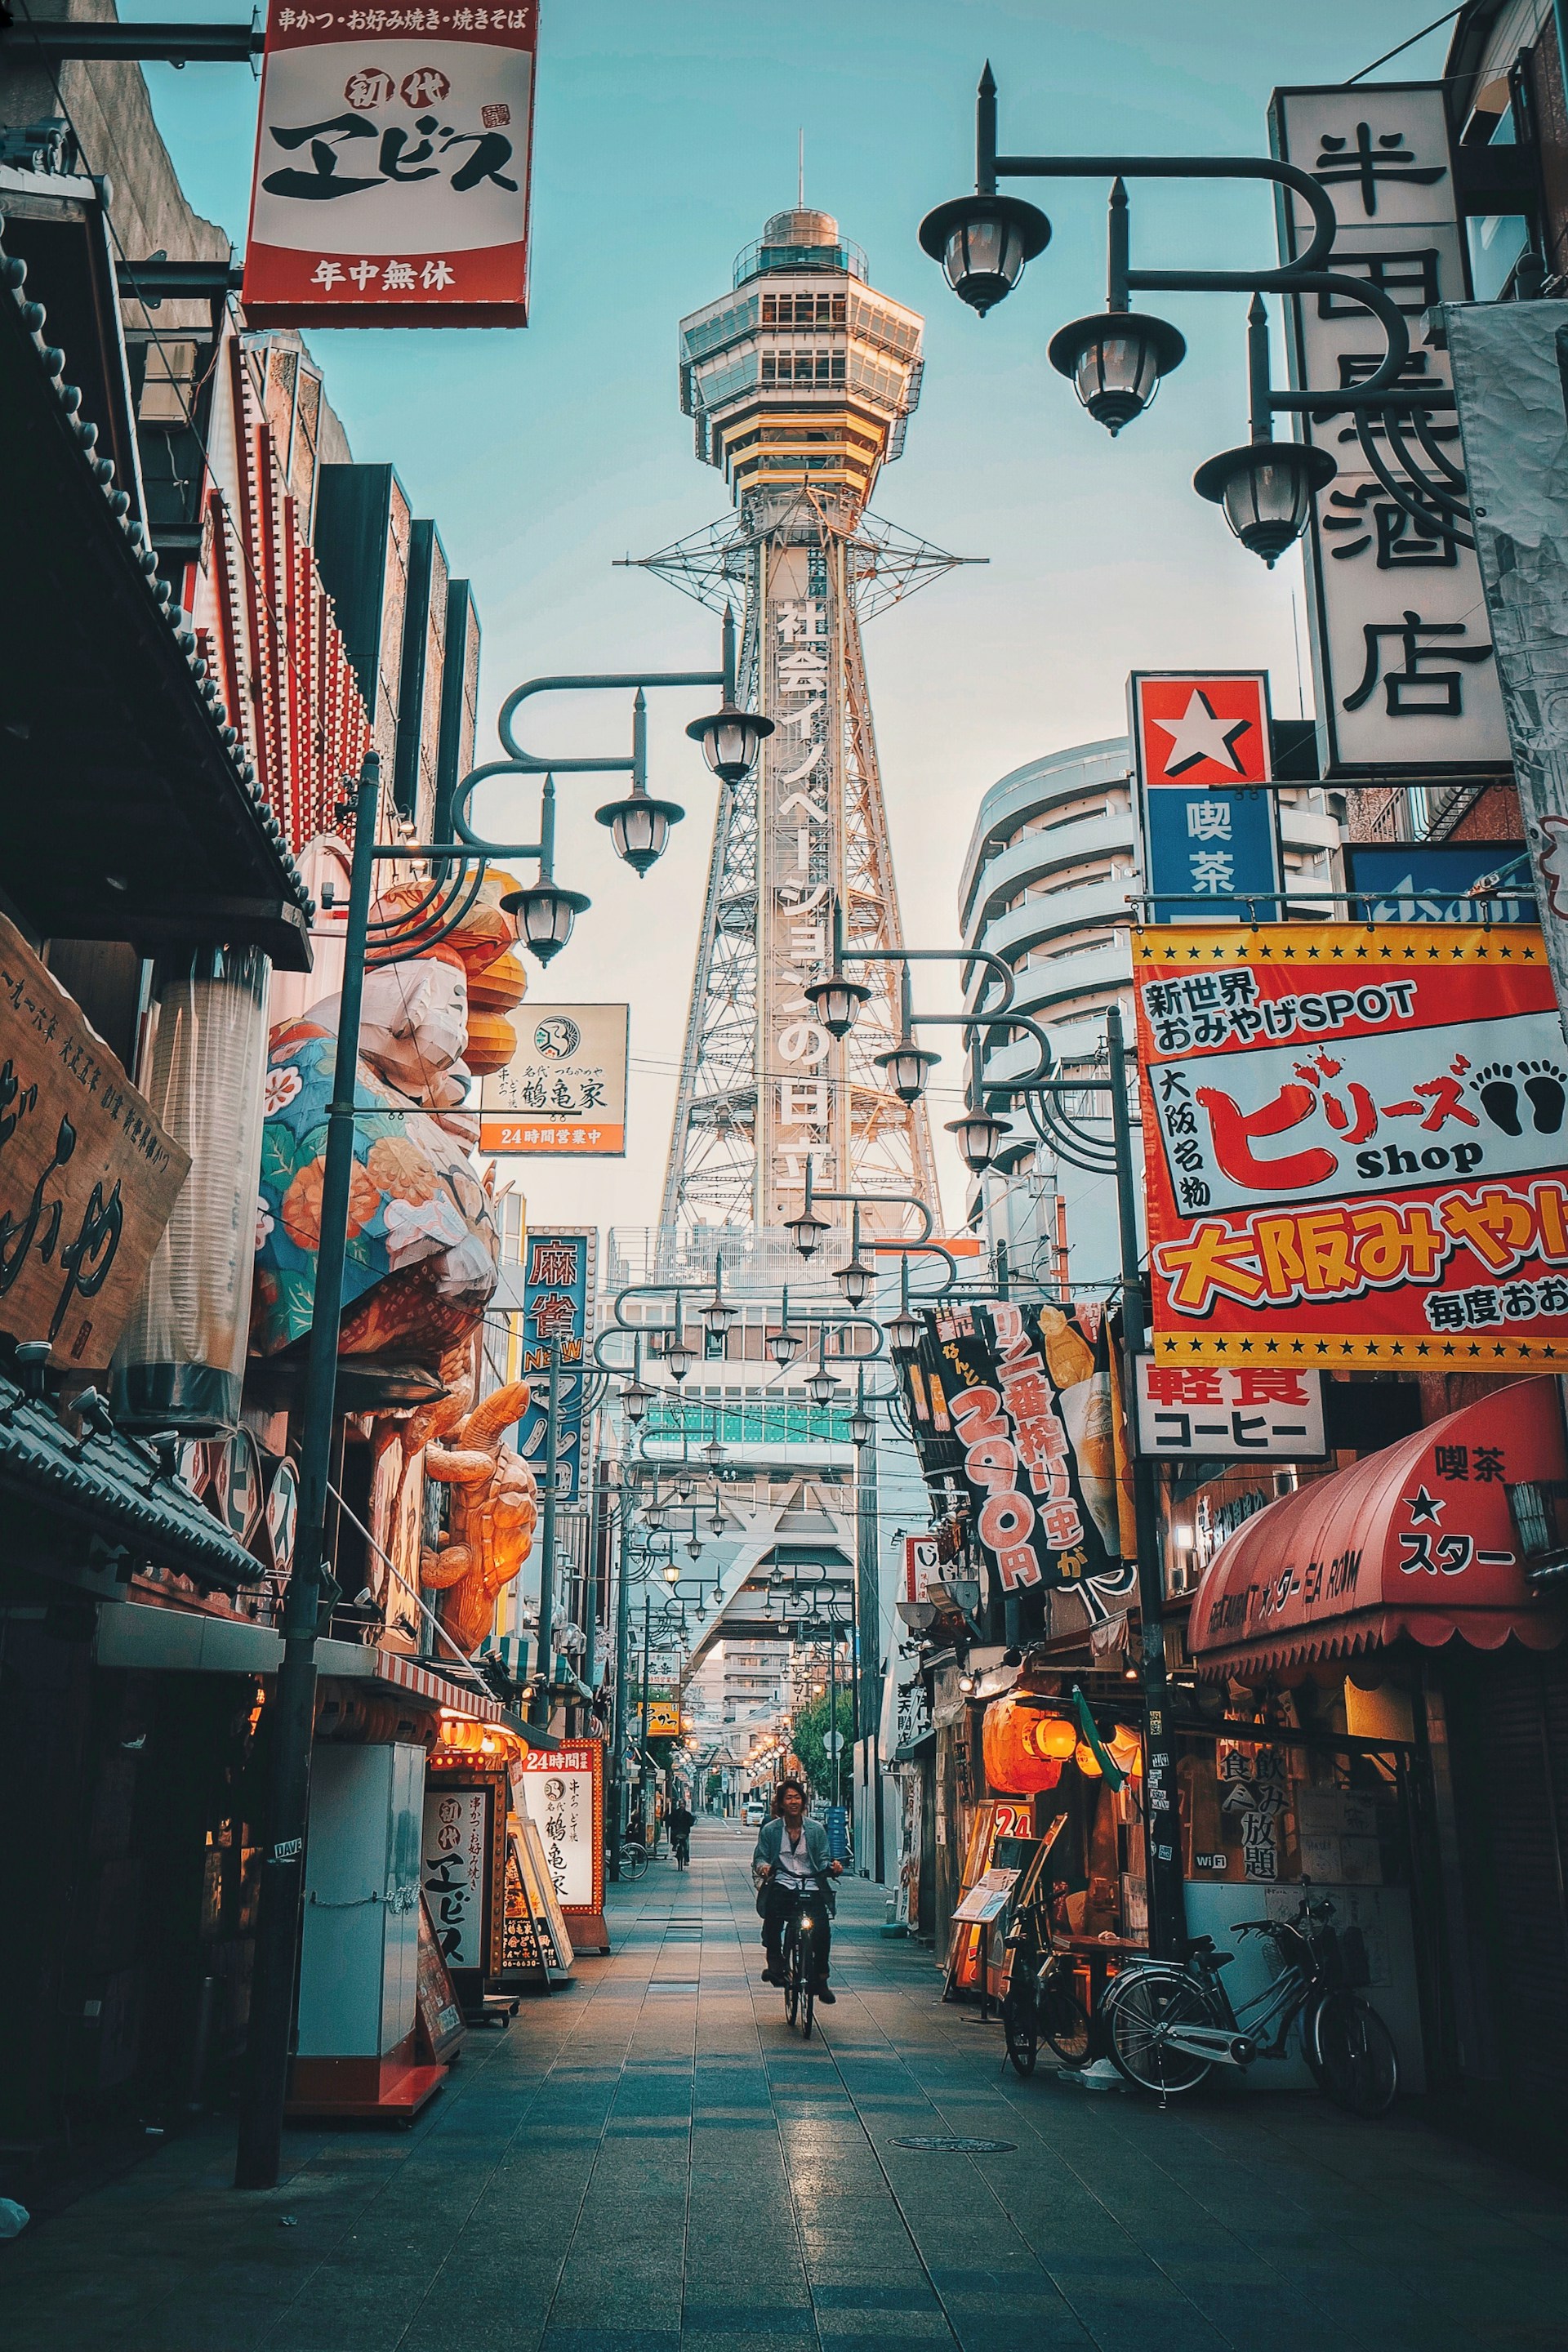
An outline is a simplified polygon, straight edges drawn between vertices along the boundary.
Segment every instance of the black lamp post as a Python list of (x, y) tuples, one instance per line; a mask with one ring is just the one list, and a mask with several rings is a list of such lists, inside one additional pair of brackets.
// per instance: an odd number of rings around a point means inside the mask
[[(1080, 403), (1114, 435), (1147, 408), (1163, 379), (1184, 356), (1184, 340), (1168, 321), (1131, 309), (1131, 294), (1148, 290), (1331, 296), (1372, 313), (1384, 332), (1384, 349), (1366, 383), (1353, 389), (1277, 393), (1268, 383), (1266, 330), (1249, 329), (1253, 437), (1246, 447), (1227, 451), (1201, 467), (1194, 484), (1200, 495), (1222, 506), (1235, 536), (1270, 566), (1306, 527), (1314, 497), (1337, 470), (1327, 451), (1270, 437), (1268, 417), (1280, 411), (1321, 416), (1348, 412), (1355, 422), (1367, 467), (1391, 498), (1429, 532), (1463, 538), (1458, 517), (1445, 496), (1441, 519), (1415, 488), (1394, 478), (1375, 439), (1379, 417), (1396, 448), (1399, 418), (1453, 407), (1453, 394), (1445, 387), (1415, 388), (1399, 383), (1410, 352), (1406, 323), (1390, 296), (1369, 279), (1330, 269), (1337, 226), (1331, 195), (1308, 172), (1277, 158), (1062, 156), (998, 153), (996, 84), (987, 63), (979, 84), (976, 116), (976, 194), (936, 207), (921, 225), (921, 240), (961, 298), (982, 314), (1018, 285), (1026, 261), (1045, 248), (1050, 231), (1043, 214), (997, 192), (997, 179), (1086, 178), (1110, 180), (1107, 311), (1062, 327), (1050, 341), (1051, 364), (1074, 383)], [(1267, 182), (1300, 199), (1312, 217), (1312, 235), (1298, 258), (1268, 269), (1136, 271), (1130, 267), (1128, 178)]]

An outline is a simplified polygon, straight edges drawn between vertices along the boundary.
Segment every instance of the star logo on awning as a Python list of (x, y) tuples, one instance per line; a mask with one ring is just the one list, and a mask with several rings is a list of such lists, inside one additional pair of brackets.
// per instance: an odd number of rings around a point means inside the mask
[(1244, 763), (1237, 756), (1234, 746), (1254, 725), (1250, 719), (1226, 720), (1216, 714), (1206, 694), (1195, 687), (1180, 719), (1149, 720), (1149, 724), (1170, 737), (1172, 745), (1164, 765), (1165, 776), (1175, 779), (1208, 761), (1237, 776), (1245, 776)]
[(1412, 1526), (1424, 1524), (1436, 1526), (1440, 1523), (1440, 1515), (1447, 1498), (1437, 1498), (1429, 1494), (1423, 1482), (1415, 1495), (1402, 1498), (1410, 1514)]

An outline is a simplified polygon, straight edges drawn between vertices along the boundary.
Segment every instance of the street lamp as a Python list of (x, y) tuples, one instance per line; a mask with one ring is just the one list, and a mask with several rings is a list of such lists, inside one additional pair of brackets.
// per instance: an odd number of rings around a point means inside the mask
[(691, 1370), (696, 1360), (695, 1351), (687, 1342), (682, 1327), (678, 1325), (663, 1351), (664, 1360), (672, 1379), (679, 1384), (682, 1382)]
[(858, 1402), (855, 1409), (849, 1418), (848, 1427), (851, 1439), (857, 1449), (862, 1448), (870, 1442), (873, 1433), (874, 1425), (871, 1416), (865, 1411), (863, 1400)]
[(920, 1100), (924, 1092), (931, 1070), (942, 1057), (935, 1053), (921, 1046), (906, 1032), (894, 1046), (874, 1057), (874, 1065), (884, 1071), (889, 1086), (902, 1102), (911, 1106)]
[(715, 1285), (713, 1297), (700, 1310), (702, 1321), (709, 1335), (721, 1340), (740, 1319), (740, 1311), (724, 1298), (722, 1292), (722, 1256), (715, 1256)]
[(847, 1302), (852, 1307), (858, 1307), (863, 1303), (874, 1279), (872, 1270), (856, 1257), (836, 1271), (835, 1277)]
[(825, 1364), (819, 1364), (818, 1369), (809, 1376), (805, 1385), (811, 1400), (819, 1406), (826, 1406), (838, 1393), (840, 1384), (835, 1376), (826, 1370)]
[(774, 722), (760, 714), (742, 710), (728, 700), (720, 710), (686, 727), (687, 736), (699, 743), (710, 770), (724, 782), (732, 786), (743, 781), (752, 767), (764, 740), (774, 731)]
[[(785, 1230), (792, 1235), (795, 1248), (803, 1259), (809, 1259), (815, 1253), (827, 1227), (826, 1222), (814, 1213), (808, 1202), (800, 1215), (794, 1219), (785, 1221)], [(789, 1335), (782, 1333), (773, 1335), (776, 1339), (782, 1339)], [(777, 1359), (788, 1362), (789, 1357)]]
[(1176, 329), (1158, 318), (1124, 310), (1087, 316), (1059, 330), (1047, 347), (1051, 366), (1072, 381), (1079, 399), (1089, 415), (1107, 428), (1113, 438), (1152, 403), (1163, 377), (1179, 364), (1185, 352), (1184, 340)]
[(960, 1118), (945, 1123), (946, 1130), (953, 1135), (961, 1154), (972, 1173), (980, 1174), (992, 1164), (1005, 1138), (1006, 1130), (1000, 1120), (982, 1107), (968, 1108)]
[(1331, 454), (1309, 443), (1279, 442), (1266, 437), (1214, 457), (1195, 471), (1193, 487), (1202, 498), (1219, 505), (1235, 537), (1272, 569), (1279, 555), (1301, 535), (1310, 520), (1314, 497), (1338, 472)]
[(677, 1563), (671, 1559), (665, 1565), (662, 1572), (665, 1580), (672, 1586), (679, 1582), (680, 1572)]
[(653, 1391), (635, 1378), (621, 1390), (621, 1402), (628, 1421), (634, 1425), (640, 1423), (644, 1419), (653, 1397)]
[(837, 969), (824, 978), (808, 983), (802, 992), (814, 1007), (819, 1021), (835, 1039), (843, 1039), (855, 1025), (865, 1004), (868, 1002), (873, 992), (867, 984), (852, 980)]
[(1050, 222), (1041, 211), (1021, 199), (978, 192), (935, 207), (921, 223), (919, 238), (924, 250), (941, 264), (953, 291), (982, 317), (1017, 285), (1026, 262), (1044, 250), (1051, 236)]
[(909, 1260), (907, 1255), (901, 1258), (900, 1276), (900, 1300), (898, 1313), (886, 1321), (885, 1329), (889, 1346), (896, 1354), (914, 1354), (920, 1339), (920, 1326), (910, 1311), (909, 1286)]
[(542, 793), (543, 810), (539, 854), (539, 879), (532, 887), (502, 895), (499, 904), (503, 911), (517, 916), (521, 941), (545, 965), (568, 943), (577, 914), (585, 911), (592, 902), (585, 895), (563, 888), (553, 880), (555, 788), (552, 775), (546, 775)]

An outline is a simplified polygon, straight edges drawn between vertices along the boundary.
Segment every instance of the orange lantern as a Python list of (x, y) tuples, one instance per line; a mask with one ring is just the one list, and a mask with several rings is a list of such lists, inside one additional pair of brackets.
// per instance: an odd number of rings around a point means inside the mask
[(1080, 1772), (1087, 1777), (1102, 1777), (1102, 1768), (1099, 1759), (1087, 1742), (1080, 1741), (1076, 1744), (1074, 1759)]
[(1079, 1744), (1079, 1733), (1076, 1724), (1063, 1717), (1039, 1717), (1035, 1735), (1035, 1745), (1039, 1755), (1061, 1761), (1072, 1757)]
[(1104, 1742), (1107, 1751), (1122, 1772), (1129, 1776), (1142, 1770), (1142, 1742), (1137, 1731), (1118, 1723), (1111, 1738)]
[(1037, 1710), (1011, 1697), (1002, 1697), (986, 1707), (983, 1728), (984, 1762), (987, 1783), (994, 1791), (1014, 1795), (1028, 1795), (1057, 1787), (1060, 1776), (1061, 1763), (1039, 1749), (1036, 1738), (1039, 1721)]

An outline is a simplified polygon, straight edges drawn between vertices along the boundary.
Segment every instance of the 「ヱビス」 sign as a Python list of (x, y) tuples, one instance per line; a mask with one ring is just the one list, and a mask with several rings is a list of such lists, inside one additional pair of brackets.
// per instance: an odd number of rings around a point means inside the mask
[(1135, 932), (1133, 962), (1143, 1108), (1155, 1361), (1499, 1369), (1568, 1359), (1568, 1059), (1539, 930), (1425, 924), (1379, 927), (1297, 925)]
[(190, 1167), (190, 1156), (166, 1133), (110, 1050), (13, 926), (0, 916), (0, 1328), (20, 1341), (49, 1341), (57, 1363), (89, 1370), (106, 1369)]
[(510, 1063), (481, 1080), (479, 1149), (499, 1155), (558, 1154), (616, 1156), (625, 1154), (629, 1007), (624, 1003), (529, 1005), (515, 1016), (520, 1043)]
[(425, 325), (526, 325), (531, 166), (538, 1), (487, 7), (440, 5), (384, 9), (273, 6), (268, 26), (242, 300), (250, 324)]
[(1159, 922), (1224, 919), (1227, 903), (1254, 897), (1263, 901), (1256, 911), (1268, 919), (1280, 885), (1274, 798), (1265, 788), (1272, 776), (1267, 675), (1263, 673), (1134, 673), (1128, 682), (1131, 729), (1134, 749), (1146, 887), (1155, 900), (1151, 918)]

